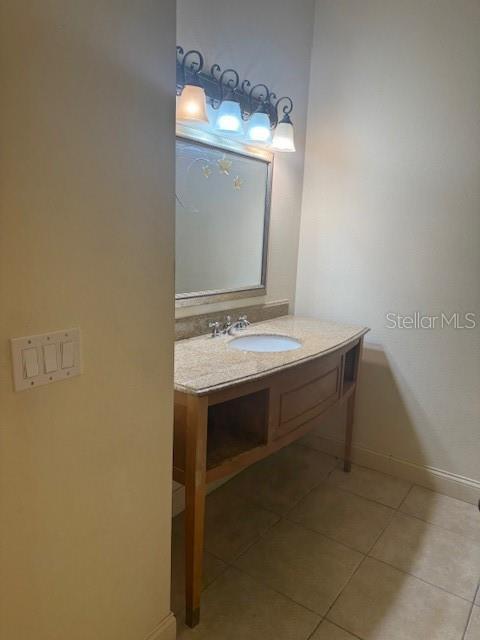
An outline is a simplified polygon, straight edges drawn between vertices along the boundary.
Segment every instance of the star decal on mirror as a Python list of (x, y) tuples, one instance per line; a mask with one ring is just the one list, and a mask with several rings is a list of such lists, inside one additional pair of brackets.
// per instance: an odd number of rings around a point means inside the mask
[(228, 175), (230, 174), (230, 170), (232, 166), (232, 161), (226, 158), (225, 154), (221, 159), (217, 160), (217, 163), (221, 174), (229, 176)]
[(234, 189), (238, 191), (239, 190), (241, 189), (244, 183), (244, 180), (243, 180), (238, 176), (237, 175), (233, 181), (233, 183)]
[(207, 165), (202, 166), (202, 172), (204, 176), (204, 177), (208, 179), (212, 173), (212, 169), (209, 164), (205, 164)]

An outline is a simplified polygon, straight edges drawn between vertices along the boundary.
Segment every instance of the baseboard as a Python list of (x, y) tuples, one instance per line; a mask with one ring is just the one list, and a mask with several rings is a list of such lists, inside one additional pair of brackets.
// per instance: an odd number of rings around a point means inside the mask
[(171, 612), (158, 626), (151, 634), (149, 634), (145, 640), (176, 640), (176, 620), (174, 615)]
[[(480, 497), (480, 482), (476, 480), (448, 472), (434, 467), (412, 463), (395, 457), (386, 455), (355, 444), (352, 449), (352, 460), (356, 464), (395, 476), (455, 498), (477, 505)], [(314, 433), (308, 436), (315, 449), (339, 457), (343, 457), (344, 444), (342, 440), (318, 435)]]

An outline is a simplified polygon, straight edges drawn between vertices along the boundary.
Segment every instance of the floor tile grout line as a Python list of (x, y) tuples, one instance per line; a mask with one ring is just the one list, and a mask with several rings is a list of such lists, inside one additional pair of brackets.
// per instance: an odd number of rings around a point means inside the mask
[[(353, 495), (359, 498), (367, 501), (374, 504), (379, 505), (394, 511), (398, 508), (393, 506), (392, 506), (371, 498), (365, 496), (355, 492), (347, 488), (342, 487), (327, 479), (327, 482), (338, 490), (344, 493), (348, 493), (349, 495)], [(349, 472), (343, 472), (347, 474)]]
[(317, 485), (311, 489), (290, 508), (283, 514), (287, 516), (305, 499), (314, 491), (320, 487), (322, 483), (326, 483), (330, 486), (343, 493), (354, 496), (358, 498), (393, 511), (397, 511), (397, 507), (393, 507), (385, 504), (376, 500), (364, 496), (354, 492), (350, 490), (339, 486), (329, 480), (329, 476), (321, 480), (318, 485)]
[[(368, 556), (364, 556), (361, 560), (358, 565), (352, 573), (352, 574), (345, 584), (339, 592), (325, 614), (325, 619), (335, 624), (335, 622), (328, 617), (331, 611), (354, 577), (358, 572)], [(347, 631), (350, 633), (349, 629), (344, 629)]]
[(272, 591), (288, 600), (298, 606), (319, 618), (320, 618), (320, 622), (324, 620), (324, 616), (316, 611), (297, 601), (290, 596), (258, 578), (253, 576), (245, 569), (241, 569), (235, 565), (231, 565), (229, 568), (233, 569), (249, 577), (253, 581), (259, 585)]
[(474, 597), (474, 599), (470, 608), (469, 615), (468, 613), (466, 624), (462, 635), (462, 639), (460, 640), (465, 640), (469, 627), (476, 604), (475, 605), (477, 597), (480, 592), (480, 580), (477, 585), (477, 588)]
[[(429, 585), (439, 589), (450, 595), (457, 597), (467, 602), (471, 602), (469, 600), (451, 592), (439, 586), (429, 582), (415, 575), (401, 569), (391, 564), (377, 558), (371, 555), (376, 545), (387, 529), (391, 525), (392, 521), (392, 519), (384, 528), (368, 551), (366, 556), (373, 559), (397, 570), (404, 574), (419, 580)], [(399, 512), (398, 508), (396, 512)]]
[(323, 619), (323, 615), (298, 602), (286, 594), (278, 590), (255, 576), (251, 575), (246, 569), (240, 568), (234, 563), (238, 560), (254, 546), (260, 542), (266, 535), (268, 533), (283, 521), (288, 521), (280, 516), (279, 520), (272, 524), (268, 529), (263, 532), (237, 556), (233, 558), (228, 562), (226, 562), (227, 568), (232, 568), (243, 573), (259, 584), (268, 588), (283, 596), (292, 602), (317, 616), (321, 618), (319, 625)]
[[(305, 448), (333, 459), (334, 463), (333, 467), (329, 471), (323, 472), (326, 474), (319, 481), (291, 506), (284, 512), (280, 514), (264, 506), (250, 496), (246, 496), (239, 490), (232, 489), (234, 493), (255, 505), (282, 517), (284, 516), (297, 506), (297, 504), (313, 491), (316, 488), (326, 481), (332, 472), (337, 468), (337, 464), (340, 459), (335, 456), (318, 451), (299, 442), (293, 442), (288, 446), (298, 446)], [(237, 477), (236, 475), (232, 480)], [(228, 484), (228, 480), (225, 484)]]
[(324, 620), (323, 616), (319, 622), (308, 636), (306, 639), (307, 640), (311, 640), (318, 630), (325, 619)]
[(282, 517), (282, 515), (278, 511), (274, 511), (272, 508), (266, 507), (254, 498), (244, 496), (239, 492), (234, 492), (237, 497), (240, 497), (248, 502), (252, 505), (274, 515), (278, 517)]
[[(381, 475), (400, 481), (408, 485), (405, 495), (402, 497), (398, 506), (393, 506), (372, 498), (365, 496), (345, 487), (342, 487), (335, 485), (338, 489), (351, 493), (357, 496), (378, 504), (382, 505), (395, 510), (399, 509), (406, 499), (415, 485), (415, 483), (403, 479), (374, 469), (353, 463), (352, 464), (352, 472), (354, 467), (360, 468)], [(334, 470), (344, 471), (342, 467), (344, 461), (340, 458), (338, 459), (341, 464), (337, 465), (329, 474), (329, 479)], [(347, 475), (351, 474), (351, 472), (343, 472)]]
[(325, 477), (321, 478), (318, 483), (310, 489), (301, 497), (297, 500), (284, 512), (283, 516), (285, 517), (299, 505), (302, 500), (303, 500), (319, 487), (325, 482), (328, 482), (328, 479), (331, 473), (335, 470), (336, 466), (334, 466), (330, 471), (326, 472)]
[[(408, 512), (399, 510), (400, 508), (395, 510), (401, 515), (413, 518), (427, 525), (438, 528), (442, 530), (453, 534), (458, 536), (467, 541), (479, 544), (480, 540), (463, 534), (458, 531), (455, 531), (440, 524), (435, 523)], [(419, 486), (418, 484), (414, 486)], [(443, 493), (439, 495), (444, 495)]]
[[(441, 586), (424, 579), (419, 576), (404, 570), (395, 565), (378, 558), (372, 554), (373, 550), (380, 538), (392, 524), (393, 518), (383, 531), (367, 554), (367, 556), (386, 565), (394, 568), (403, 573), (419, 580), (429, 585), (439, 589), (451, 595), (459, 598), (467, 602), (472, 602), (467, 598), (458, 594), (448, 590)], [(436, 527), (459, 536), (471, 542), (475, 542), (475, 541), (449, 529), (443, 527), (426, 521), (413, 515), (400, 511), (401, 507), (414, 487), (419, 485), (413, 484), (411, 488), (405, 497), (400, 506), (396, 509), (396, 513), (407, 517), (411, 517), (429, 526)], [(474, 605), (479, 586), (477, 589), (473, 597), (473, 603)]]
[(462, 600), (470, 604), (474, 604), (475, 602), (463, 596), (461, 596), (456, 593), (449, 591), (443, 587), (422, 578), (417, 575), (413, 574), (383, 560), (369, 554), (367, 557), (380, 563), (396, 570), (403, 574), (418, 580), (432, 587), (442, 591), (447, 594)]
[(336, 622), (332, 622), (334, 621), (325, 618), (325, 622), (326, 621), (344, 631), (350, 635), (354, 638), (358, 640), (365, 640), (367, 639), (363, 638), (357, 634), (347, 629)]
[(233, 563), (240, 559), (244, 555), (253, 547), (265, 538), (266, 534), (269, 533), (277, 526), (282, 522), (283, 519), (280, 515), (277, 520), (266, 528), (265, 530), (261, 532), (237, 554), (232, 558), (229, 561), (223, 560), (225, 562), (230, 566), (236, 567)]
[(340, 541), (329, 535), (323, 532), (317, 530), (304, 524), (291, 519), (285, 516), (284, 520), (301, 528), (312, 533), (322, 536), (330, 541), (335, 543), (345, 548), (360, 554), (364, 556), (368, 554), (364, 551), (360, 551), (359, 549), (352, 546), (342, 541)]
[(325, 619), (329, 619), (328, 616), (335, 605), (339, 599), (360, 569), (377, 543), (380, 538), (383, 534), (390, 523), (387, 523), (382, 529), (377, 536), (374, 541), (352, 574), (335, 599), (332, 603), (325, 615)]
[(215, 583), (219, 580), (219, 578), (223, 576), (231, 566), (229, 564), (225, 563), (225, 567), (223, 567), (221, 571), (207, 584), (201, 591), (201, 596)]
[(322, 618), (316, 627), (308, 637), (306, 640), (311, 640), (320, 627), (325, 621), (332, 625), (344, 631), (350, 635), (355, 639), (360, 640), (365, 640), (365, 639), (343, 627), (336, 622), (335, 623), (323, 616)]
[(250, 496), (246, 496), (239, 490), (232, 489), (233, 493), (237, 496), (258, 507), (281, 518), (286, 516), (291, 511), (308, 495), (322, 484), (328, 478), (328, 474), (332, 471), (326, 473), (325, 477), (322, 477), (315, 486), (312, 487), (292, 505), (287, 508), (286, 511), (282, 511), (282, 513), (273, 510), (272, 508), (266, 507), (259, 501), (256, 500)]
[(228, 565), (228, 561), (211, 551), (206, 549), (204, 545), (204, 553), (207, 553), (215, 558), (215, 559), (220, 561)]
[(470, 608), (467, 618), (465, 626), (463, 631), (462, 638), (461, 640), (465, 640), (469, 627), (472, 616), (473, 611), (475, 606), (473, 602)]
[(402, 507), (405, 503), (412, 491), (415, 486), (416, 486), (415, 483), (412, 483), (409, 489), (406, 493), (406, 494), (398, 506), (396, 510), (399, 511), (400, 511)]
[[(237, 560), (253, 546), (259, 542), (268, 532), (281, 522), (282, 518), (278, 516), (278, 519), (270, 525), (262, 532), (237, 555), (228, 560), (219, 556), (204, 548), (204, 553), (206, 552), (222, 562), (225, 566), (219, 573), (202, 591), (202, 593), (206, 591), (230, 568), (239, 569), (233, 563)], [(279, 514), (273, 514), (277, 516)]]
[(402, 503), (399, 508), (401, 508), (411, 492), (414, 488), (418, 488), (433, 494), (436, 494), (442, 496), (451, 500), (477, 509), (477, 503), (473, 503), (463, 499), (457, 498), (442, 492), (423, 485), (419, 484), (415, 482), (411, 482), (412, 486), (405, 497), (402, 501)]

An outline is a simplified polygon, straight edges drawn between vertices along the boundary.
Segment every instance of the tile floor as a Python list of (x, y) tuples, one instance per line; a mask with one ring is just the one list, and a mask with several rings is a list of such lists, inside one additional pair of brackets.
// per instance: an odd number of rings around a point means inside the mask
[(313, 449), (305, 439), (248, 469), (207, 497), (204, 587), (200, 625), (193, 630), (183, 626), (183, 515), (174, 519), (173, 532), (172, 609), (177, 614), (179, 639), (212, 640), (480, 640), (480, 512), (474, 506), (362, 467), (354, 467), (351, 474), (344, 474), (339, 461)]

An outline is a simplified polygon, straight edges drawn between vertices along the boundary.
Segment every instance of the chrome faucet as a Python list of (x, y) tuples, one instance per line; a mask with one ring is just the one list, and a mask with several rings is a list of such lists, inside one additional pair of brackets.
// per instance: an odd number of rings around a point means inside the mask
[(226, 316), (224, 324), (223, 323), (222, 327), (218, 321), (210, 321), (207, 326), (212, 330), (211, 337), (217, 337), (223, 335), (233, 335), (235, 330), (241, 330), (246, 328), (250, 323), (247, 318), (246, 314), (239, 316), (238, 320), (232, 323), (232, 319), (230, 315)]
[(239, 316), (237, 323), (239, 329), (243, 329), (249, 326), (251, 323), (249, 322), (246, 314)]
[(209, 328), (212, 329), (211, 337), (217, 337), (221, 335), (220, 323), (217, 321), (210, 321), (208, 325)]
[(225, 336), (227, 334), (231, 335), (234, 327), (232, 320), (230, 315), (227, 315), (223, 326), (222, 328), (222, 332)]

